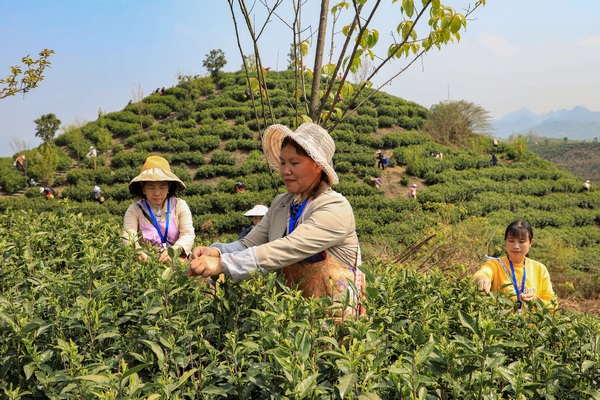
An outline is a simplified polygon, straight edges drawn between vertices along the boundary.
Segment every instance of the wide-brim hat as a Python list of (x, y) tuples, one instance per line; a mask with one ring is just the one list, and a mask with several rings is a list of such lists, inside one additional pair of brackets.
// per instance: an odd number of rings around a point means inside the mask
[(412, 187), (415, 188), (418, 186), (415, 184), (413, 184)]
[(142, 167), (140, 174), (132, 179), (129, 184), (129, 190), (132, 195), (139, 195), (141, 192), (141, 183), (144, 182), (168, 181), (176, 184), (178, 190), (182, 190), (186, 188), (185, 184), (173, 173), (167, 160), (159, 156), (149, 156)]
[(308, 155), (326, 174), (331, 185), (339, 183), (339, 179), (333, 168), (333, 156), (335, 152), (335, 143), (333, 139), (326, 130), (319, 125), (314, 123), (304, 123), (294, 131), (283, 125), (278, 124), (272, 125), (266, 128), (263, 138), (263, 150), (268, 163), (273, 169), (278, 170), (280, 161), (281, 146), (284, 139), (288, 136), (304, 149)]
[(259, 216), (263, 216), (267, 213), (268, 209), (266, 206), (262, 205), (256, 205), (250, 210), (243, 214), (243, 215), (248, 217)]

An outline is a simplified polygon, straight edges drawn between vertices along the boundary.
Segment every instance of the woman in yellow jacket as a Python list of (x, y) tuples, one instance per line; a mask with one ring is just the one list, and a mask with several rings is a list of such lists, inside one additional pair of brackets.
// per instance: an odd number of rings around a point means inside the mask
[(533, 244), (533, 228), (527, 221), (515, 221), (508, 226), (505, 232), (505, 246), (507, 254), (500, 258), (489, 258), (473, 276), (480, 290), (487, 294), (491, 291), (497, 292), (502, 291), (518, 303), (520, 312), (523, 302), (529, 302), (539, 297), (547, 306), (556, 298), (547, 268), (542, 264), (527, 257), (530, 248)]

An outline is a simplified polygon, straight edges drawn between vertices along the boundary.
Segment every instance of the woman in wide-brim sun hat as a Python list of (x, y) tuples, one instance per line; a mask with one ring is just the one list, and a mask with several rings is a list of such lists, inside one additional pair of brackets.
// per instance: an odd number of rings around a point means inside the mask
[(124, 244), (135, 246), (139, 253), (138, 260), (146, 260), (149, 256), (149, 250), (153, 248), (158, 250), (158, 261), (165, 263), (171, 260), (166, 250), (170, 247), (179, 249), (182, 257), (186, 258), (190, 253), (195, 239), (195, 235), (191, 213), (188, 205), (184, 200), (176, 197), (177, 193), (185, 188), (185, 184), (173, 173), (167, 160), (159, 156), (149, 156), (142, 167), (139, 175), (133, 178), (129, 184), (129, 191), (138, 201), (130, 206), (124, 215), (124, 224), (122, 237)]
[[(282, 271), (289, 286), (297, 285), (305, 297), (328, 297), (337, 300), (349, 289), (352, 300), (350, 307), (340, 312), (347, 316), (362, 313), (359, 301), (364, 284), (364, 276), (358, 268), (361, 262), (360, 249), (355, 227), (355, 220), (352, 208), (346, 198), (330, 187), (340, 181), (333, 167), (335, 143), (327, 131), (317, 124), (305, 122), (294, 131), (282, 125), (272, 125), (265, 130), (263, 141), (264, 155), (269, 165), (279, 172), (288, 192), (277, 196), (262, 219), (245, 238), (229, 244), (220, 243), (194, 249), (190, 266), (190, 275), (206, 277), (222, 273), (236, 281), (252, 278), (252, 273)], [(352, 286), (358, 289), (359, 293), (354, 292)]]

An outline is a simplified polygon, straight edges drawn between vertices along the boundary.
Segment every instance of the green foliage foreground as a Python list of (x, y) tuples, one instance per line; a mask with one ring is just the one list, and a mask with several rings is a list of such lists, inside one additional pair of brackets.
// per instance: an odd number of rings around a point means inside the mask
[(0, 384), (5, 398), (49, 399), (197, 399), (214, 398), (301, 399), (305, 398), (422, 399), (470, 399), (521, 398), (569, 399), (600, 398), (599, 321), (595, 317), (559, 311), (553, 314), (542, 306), (517, 315), (506, 298), (480, 295), (469, 281), (439, 272), (424, 274), (371, 260), (365, 264), (368, 281), (365, 303), (367, 315), (357, 321), (345, 321), (338, 326), (327, 317), (328, 300), (304, 300), (297, 291), (287, 289), (274, 273), (239, 284), (225, 282), (214, 293), (204, 284), (186, 278), (183, 265), (176, 268), (136, 262), (132, 251), (121, 246), (119, 235), (120, 224), (86, 218), (65, 208), (56, 212), (39, 214), (10, 210), (0, 215), (0, 249), (3, 259), (0, 274)]

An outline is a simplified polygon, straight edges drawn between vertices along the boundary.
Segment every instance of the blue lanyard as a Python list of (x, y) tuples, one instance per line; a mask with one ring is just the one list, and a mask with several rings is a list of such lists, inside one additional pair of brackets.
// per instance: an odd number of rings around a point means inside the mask
[(166, 247), (168, 233), (170, 216), (170, 198), (168, 198), (167, 203), (166, 223), (164, 236), (161, 231), (160, 227), (156, 218), (153, 213), (152, 209), (145, 198), (144, 201), (151, 217), (153, 225), (157, 231), (161, 240), (162, 245)]
[(523, 269), (523, 273), (521, 285), (521, 289), (519, 292), (519, 289), (517, 285), (516, 277), (512, 261), (508, 258), (512, 274), (511, 279), (514, 287), (518, 302), (519, 306), (519, 310), (520, 310), (522, 306), (522, 302), (520, 299), (520, 293), (523, 293), (525, 288), (526, 272), (526, 259), (524, 260)]
[(302, 203), (301, 205), (296, 205), (298, 204), (292, 203), (290, 206), (290, 218), (289, 223), (288, 234), (291, 234), (294, 229), (295, 229), (297, 222), (303, 211), (308, 201), (309, 197), (307, 197)]

